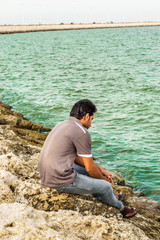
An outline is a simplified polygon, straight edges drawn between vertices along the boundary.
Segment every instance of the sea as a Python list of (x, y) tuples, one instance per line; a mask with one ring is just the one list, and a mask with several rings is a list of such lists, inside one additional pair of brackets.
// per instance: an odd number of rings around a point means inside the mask
[(131, 28), (98, 29), (80, 30), (23, 33), (0, 35), (0, 101), (13, 106), (13, 109), (21, 113), (30, 120), (41, 124), (45, 127), (53, 128), (59, 122), (69, 118), (69, 114), (72, 107), (75, 102), (81, 99), (90, 99), (97, 107), (97, 113), (95, 114), (92, 126), (89, 130), (92, 138), (92, 153), (97, 163), (103, 167), (116, 172), (123, 176), (127, 184), (133, 186), (134, 191), (141, 193), (145, 196), (160, 202), (160, 27), (133, 27)]

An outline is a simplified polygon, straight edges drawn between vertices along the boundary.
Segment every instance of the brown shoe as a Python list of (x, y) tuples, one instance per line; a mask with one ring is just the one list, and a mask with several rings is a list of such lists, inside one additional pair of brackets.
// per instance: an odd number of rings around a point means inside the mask
[(134, 208), (126, 206), (125, 205), (121, 211), (120, 211), (122, 214), (124, 218), (129, 218), (135, 216), (137, 214), (137, 210)]
[(115, 195), (115, 196), (119, 201), (123, 199), (124, 195), (124, 193), (120, 192), (120, 193)]

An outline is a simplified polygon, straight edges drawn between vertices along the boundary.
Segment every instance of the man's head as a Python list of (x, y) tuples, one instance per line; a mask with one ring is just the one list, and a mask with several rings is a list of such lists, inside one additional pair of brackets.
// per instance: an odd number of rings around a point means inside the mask
[(89, 100), (87, 99), (83, 99), (85, 100), (81, 100), (74, 104), (70, 113), (70, 116), (74, 117), (80, 120), (83, 126), (87, 128), (87, 129), (91, 126), (91, 122), (93, 119), (94, 114), (97, 110), (96, 106)]

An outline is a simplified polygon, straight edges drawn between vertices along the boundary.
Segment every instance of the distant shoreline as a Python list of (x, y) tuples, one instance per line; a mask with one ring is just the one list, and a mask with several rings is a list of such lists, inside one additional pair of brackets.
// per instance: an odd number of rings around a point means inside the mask
[(111, 23), (85, 23), (77, 24), (73, 23), (69, 24), (62, 24), (64, 23), (58, 24), (50, 24), (30, 25), (0, 25), (0, 34), (4, 34), (21, 33), (31, 32), (50, 31), (54, 31), (71, 30), (90, 29), (96, 29), (111, 28), (115, 28), (134, 27), (141, 27), (156, 26), (160, 26), (160, 21), (152, 22), (131, 22)]

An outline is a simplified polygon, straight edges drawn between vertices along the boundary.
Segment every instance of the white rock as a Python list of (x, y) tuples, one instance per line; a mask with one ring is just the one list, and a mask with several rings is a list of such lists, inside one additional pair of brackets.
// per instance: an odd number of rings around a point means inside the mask
[(14, 202), (14, 195), (13, 193), (9, 187), (9, 186), (5, 184), (3, 180), (0, 179), (0, 203), (10, 203)]
[(66, 240), (78, 240), (82, 239), (101, 240), (109, 239), (132, 240), (139, 240), (141, 239), (146, 240), (148, 239), (142, 231), (130, 223), (126, 222), (120, 222), (115, 218), (107, 219), (103, 217), (99, 216), (83, 216), (77, 212), (61, 210), (57, 212), (47, 212), (35, 210), (35, 209), (24, 204), (16, 203), (9, 204), (0, 204), (0, 239), (21, 240), (30, 240), (28, 239), (36, 240), (43, 239), (47, 240), (51, 239), (59, 240), (57, 239)]

